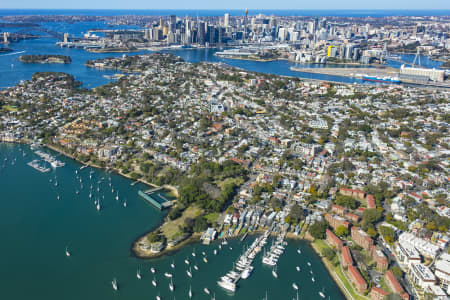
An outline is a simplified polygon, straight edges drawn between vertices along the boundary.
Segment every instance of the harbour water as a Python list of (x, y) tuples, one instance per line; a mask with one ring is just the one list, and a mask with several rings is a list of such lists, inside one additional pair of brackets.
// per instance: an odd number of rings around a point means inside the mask
[[(158, 295), (163, 299), (186, 299), (191, 285), (194, 299), (210, 299), (215, 292), (216, 299), (262, 299), (267, 291), (269, 299), (291, 299), (297, 296), (292, 286), (294, 282), (299, 286), (299, 299), (320, 299), (318, 292), (323, 291), (328, 299), (345, 299), (311, 247), (305, 241), (290, 241), (285, 253), (280, 259), (278, 265), (278, 279), (273, 278), (270, 268), (264, 267), (261, 262), (261, 253), (255, 260), (253, 274), (247, 280), (241, 280), (234, 295), (228, 293), (219, 287), (215, 281), (232, 268), (232, 264), (255, 237), (248, 237), (242, 244), (238, 239), (232, 240), (214, 255), (213, 251), (218, 248), (218, 242), (208, 245), (192, 244), (171, 255), (148, 261), (135, 258), (130, 251), (131, 243), (142, 233), (151, 229), (160, 223), (165, 214), (144, 202), (137, 194), (138, 190), (146, 187), (141, 184), (131, 185), (132, 181), (115, 174), (88, 167), (80, 170), (81, 164), (58, 154), (57, 158), (66, 165), (46, 173), (42, 173), (28, 166), (27, 162), (39, 157), (26, 145), (0, 144), (0, 185), (2, 192), (0, 199), (0, 234), (2, 238), (0, 257), (2, 289), (0, 293), (2, 299), (151, 299)], [(174, 292), (169, 291), (169, 279), (164, 276), (165, 271), (173, 274)], [(112, 278), (117, 278), (119, 290), (114, 292), (111, 284)], [(189, 259), (193, 277), (189, 278), (186, 273), (189, 267), (183, 261)], [(100, 199), (101, 211), (96, 211), (94, 199)], [(141, 269), (142, 279), (137, 279), (136, 270)], [(202, 251), (207, 255), (208, 264), (202, 260)], [(209, 296), (202, 290), (206, 287), (212, 292)], [(157, 270), (154, 276), (150, 271), (151, 266)], [(154, 278), (157, 282), (157, 288), (150, 283)], [(64, 253), (67, 246), (70, 253), (69, 257)], [(301, 273), (294, 269), (297, 265), (301, 267)], [(170, 267), (171, 262), (175, 262), (175, 270)], [(93, 197), (89, 198), (91, 184)], [(114, 199), (118, 190), (119, 200)], [(126, 198), (127, 208), (122, 206)], [(297, 253), (298, 248), (302, 249), (302, 254)], [(312, 266), (308, 267), (307, 262), (311, 262)], [(198, 265), (198, 272), (193, 268)], [(310, 279), (315, 276), (315, 283)]]
[[(104, 84), (111, 81), (111, 75), (118, 73), (117, 71), (92, 69), (85, 66), (86, 60), (115, 56), (121, 56), (125, 53), (92, 53), (79, 49), (60, 48), (56, 46), (57, 38), (42, 38), (33, 40), (27, 40), (8, 45), (15, 51), (8, 53), (0, 54), (0, 90), (18, 83), (22, 80), (31, 79), (32, 73), (40, 71), (55, 71), (71, 73), (77, 80), (82, 82), (84, 87), (91, 88)], [(218, 57), (214, 55), (217, 49), (187, 49), (167, 50), (189, 62), (222, 62), (245, 70), (287, 76), (347, 83), (372, 84), (356, 78), (292, 71), (290, 67), (316, 67), (321, 68), (327, 66), (318, 64), (299, 64), (282, 60), (265, 62), (231, 59)], [(111, 26), (103, 22), (79, 22), (70, 24), (64, 23), (50, 23), (39, 24), (44, 27), (57, 32), (68, 33), (72, 36), (80, 37), (90, 29), (101, 28), (117, 29), (122, 28), (136, 28), (131, 26)], [(72, 64), (27, 64), (19, 61), (19, 56), (25, 54), (53, 54), (66, 55), (72, 58)], [(426, 56), (420, 56), (423, 67), (433, 67), (438, 68), (442, 63), (428, 59)], [(412, 62), (415, 55), (400, 55), (403, 61)], [(388, 61), (388, 65), (397, 68), (402, 64), (395, 61)], [(141, 51), (126, 54), (131, 55), (149, 53), (153, 51)], [(18, 31), (24, 28), (6, 28), (12, 32)], [(331, 67), (345, 67), (345, 65), (334, 65)], [(3, 10), (0, 15), (8, 13)], [(348, 67), (355, 67), (353, 64)], [(38, 32), (34, 34), (43, 34)]]

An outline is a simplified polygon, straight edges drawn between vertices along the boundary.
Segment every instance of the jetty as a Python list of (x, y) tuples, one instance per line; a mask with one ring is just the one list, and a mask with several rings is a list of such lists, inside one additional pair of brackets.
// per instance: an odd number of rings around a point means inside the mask
[(43, 173), (49, 172), (50, 170), (50, 168), (44, 167), (39, 165), (39, 161), (38, 160), (34, 160), (26, 164), (37, 170)]
[(49, 154), (41, 151), (40, 150), (36, 150), (35, 153), (45, 161), (51, 164), (51, 166), (55, 168), (65, 166), (65, 163), (58, 160), (56, 158)]
[[(221, 277), (217, 284), (221, 287), (231, 292), (235, 292), (237, 284), (240, 279), (247, 279), (251, 274), (254, 268), (252, 265), (252, 263), (256, 256), (264, 247), (271, 232), (271, 230), (267, 230), (263, 235), (256, 238), (250, 246), (239, 258), (235, 264), (233, 264), (233, 269), (225, 275)], [(222, 246), (226, 244), (225, 239), (222, 243)]]
[(146, 191), (139, 190), (138, 195), (144, 199), (147, 202), (160, 210), (166, 209), (171, 207), (173, 204), (173, 200), (168, 199), (163, 195), (159, 193), (157, 193), (161, 191), (165, 188), (161, 187), (157, 187)]

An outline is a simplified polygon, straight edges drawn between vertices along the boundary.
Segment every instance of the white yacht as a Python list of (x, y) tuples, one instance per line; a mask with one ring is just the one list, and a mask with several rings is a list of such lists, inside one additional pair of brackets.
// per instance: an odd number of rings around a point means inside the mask
[(172, 279), (171, 280), (171, 281), (169, 285), (169, 287), (170, 291), (174, 291), (174, 287)]
[(324, 289), (324, 288), (321, 289), (323, 290), (319, 292), (319, 295), (323, 298), (325, 298)]
[(172, 278), (174, 276), (170, 273), (167, 272), (163, 274), (168, 278)]
[(150, 268), (152, 269), (150, 269), (153, 274), (157, 271), (152, 267)]
[(111, 283), (112, 283), (112, 285), (113, 289), (117, 291), (118, 289), (118, 287), (117, 280), (114, 278)]
[(156, 287), (157, 285), (157, 283), (155, 277), (152, 281), (152, 285)]
[(188, 294), (190, 299), (191, 297), (192, 299), (192, 293), (191, 286), (190, 286)]
[(253, 269), (253, 268), (254, 267), (250, 266), (245, 269), (244, 270), (241, 275), (242, 280), (243, 279), (246, 279), (250, 276)]
[(187, 274), (191, 279), (192, 277), (191, 269), (187, 270), (186, 271)]
[(205, 287), (204, 290), (205, 293), (209, 295), (210, 293), (209, 289)]
[(312, 282), (315, 282), (315, 278), (313, 277), (311, 278)]
[(203, 257), (203, 261), (206, 263), (208, 263), (208, 261), (206, 257)]
[(230, 291), (235, 292), (236, 288), (236, 286), (234, 282), (230, 279), (231, 280), (225, 280), (222, 278), (223, 279), (217, 282), (219, 286), (225, 289)]
[(296, 283), (293, 283), (292, 285), (295, 290), (298, 290), (298, 287)]
[(276, 268), (275, 268), (272, 270), (272, 274), (274, 278), (278, 278), (278, 275), (276, 271)]
[(67, 246), (65, 252), (65, 253), (68, 258), (69, 256), (70, 258), (71, 254), (68, 249)]
[(140, 273), (140, 271), (138, 268), (136, 275), (138, 279), (141, 279), (142, 277)]
[(300, 271), (301, 270), (299, 266), (297, 266), (296, 269), (299, 273)]
[(197, 265), (194, 265), (194, 269), (198, 271), (198, 269), (199, 269)]
[(171, 266), (170, 264), (171, 268), (173, 268), (174, 270), (175, 266), (174, 261), (172, 261)]

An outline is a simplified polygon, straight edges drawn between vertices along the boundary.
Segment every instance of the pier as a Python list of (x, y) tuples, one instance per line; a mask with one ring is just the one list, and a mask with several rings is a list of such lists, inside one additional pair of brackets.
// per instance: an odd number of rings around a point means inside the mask
[(173, 201), (160, 194), (156, 193), (164, 189), (163, 187), (158, 187), (145, 191), (145, 192), (140, 190), (137, 194), (145, 200), (145, 201), (154, 206), (160, 210), (164, 209), (169, 208), (173, 205)]

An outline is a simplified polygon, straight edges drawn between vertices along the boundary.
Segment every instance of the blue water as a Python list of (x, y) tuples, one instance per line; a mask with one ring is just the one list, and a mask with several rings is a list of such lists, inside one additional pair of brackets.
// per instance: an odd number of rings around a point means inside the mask
[[(58, 156), (67, 165), (47, 173), (41, 173), (25, 164), (38, 156), (25, 145), (0, 144), (0, 235), (2, 239), (0, 250), (0, 299), (15, 300), (31, 299), (36, 300), (66, 300), (155, 299), (156, 294), (165, 299), (187, 299), (188, 289), (192, 287), (194, 299), (211, 299), (202, 291), (206, 287), (216, 295), (216, 299), (241, 300), (262, 299), (267, 291), (269, 299), (291, 299), (296, 295), (291, 283), (296, 282), (300, 289), (299, 293), (300, 299), (320, 299), (317, 292), (322, 291), (333, 300), (345, 300), (343, 296), (318, 257), (306, 241), (290, 241), (285, 253), (280, 259), (278, 265), (279, 279), (272, 278), (271, 269), (263, 266), (260, 253), (254, 262), (255, 271), (251, 277), (241, 281), (235, 295), (230, 295), (218, 286), (216, 281), (233, 267), (233, 263), (250, 243), (254, 237), (248, 237), (242, 244), (238, 239), (230, 240), (230, 244), (214, 255), (213, 250), (218, 248), (217, 242), (209, 246), (194, 244), (185, 247), (178, 252), (153, 260), (143, 260), (135, 258), (130, 251), (131, 244), (137, 237), (160, 223), (166, 214), (147, 204), (137, 194), (138, 190), (145, 188), (142, 184), (130, 185), (133, 181), (98, 169), (86, 168), (80, 171), (80, 164), (70, 159)], [(93, 184), (93, 197), (101, 199), (102, 211), (95, 210), (94, 199), (89, 199), (89, 186)], [(175, 290), (172, 294), (169, 289), (169, 281), (164, 275), (165, 271), (172, 273)], [(188, 269), (184, 261), (188, 256), (191, 263), (193, 278), (189, 278), (186, 273)], [(111, 281), (116, 276), (120, 291), (113, 292)], [(142, 279), (138, 281), (136, 274), (138, 267), (142, 274)], [(208, 263), (202, 262), (202, 251), (207, 255)], [(159, 284), (156, 288), (150, 283), (154, 277)], [(71, 253), (71, 257), (65, 257), (66, 246)], [(314, 272), (315, 282), (311, 280), (310, 270)], [(154, 276), (150, 271), (153, 266), (157, 271)], [(114, 192), (108, 185), (110, 176)], [(300, 273), (295, 270), (297, 265), (303, 269)], [(128, 204), (125, 209), (122, 204), (125, 198)], [(297, 254), (297, 248), (302, 248), (302, 255)], [(169, 266), (173, 262), (177, 265), (174, 270)], [(118, 190), (119, 202), (114, 198)], [(195, 259), (191, 254), (194, 250), (197, 254)], [(198, 272), (192, 267), (198, 265)], [(57, 178), (58, 186), (53, 185)], [(92, 179), (88, 177), (93, 170)], [(82, 179), (83, 188), (78, 178)], [(309, 268), (307, 262), (312, 262)]]
[[(123, 55), (123, 53), (92, 53), (79, 49), (60, 48), (56, 46), (57, 39), (51, 38), (43, 38), (32, 40), (27, 40), (7, 45), (15, 51), (11, 53), (0, 54), (0, 89), (15, 85), (21, 80), (30, 79), (34, 72), (43, 71), (58, 71), (70, 73), (78, 80), (82, 82), (84, 87), (90, 88), (105, 84), (112, 80), (104, 77), (118, 72), (108, 70), (99, 70), (88, 68), (84, 65), (86, 60)], [(251, 71), (304, 78), (347, 83), (367, 83), (359, 79), (346, 77), (291, 71), (289, 67), (324, 67), (323, 65), (307, 64), (298, 64), (286, 61), (258, 62), (220, 58), (215, 56), (216, 49), (180, 49), (169, 51), (189, 62), (199, 62), (203, 61), (214, 62), (222, 62), (240, 68)], [(113, 26), (100, 21), (96, 22), (56, 23), (52, 22), (43, 23), (39, 25), (57, 32), (66, 32), (73, 36), (80, 37), (90, 29), (99, 28), (137, 28), (133, 26)], [(63, 65), (57, 64), (25, 64), (18, 61), (19, 56), (24, 54), (56, 54), (67, 55), (72, 58), (72, 63)], [(439, 67), (440, 62), (433, 61), (422, 55), (421, 60), (423, 67)], [(122, 11), (82, 11), (91, 12), (95, 15), (108, 12), (118, 13)], [(403, 55), (403, 60), (412, 62), (414, 55)], [(388, 66), (399, 67), (401, 63), (389, 61)], [(129, 55), (152, 53), (150, 51), (133, 52)], [(21, 30), (24, 28), (9, 28), (4, 29), (13, 32)], [(27, 10), (28, 12), (43, 13), (43, 11)], [(69, 10), (60, 10), (65, 13), (74, 12)], [(8, 12), (15, 12), (19, 15), (19, 11), (12, 10)], [(134, 11), (125, 11), (130, 14)]]

